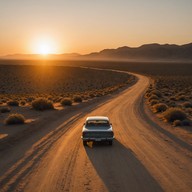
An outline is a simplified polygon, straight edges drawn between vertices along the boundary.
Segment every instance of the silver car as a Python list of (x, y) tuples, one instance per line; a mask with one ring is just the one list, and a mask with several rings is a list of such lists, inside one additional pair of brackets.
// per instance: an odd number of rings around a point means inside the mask
[(87, 117), (86, 121), (84, 124), (82, 131), (82, 135), (81, 137), (83, 141), (83, 144), (86, 145), (88, 141), (95, 141), (97, 142), (106, 141), (111, 145), (113, 144), (114, 134), (113, 130), (112, 125), (110, 122), (108, 117), (100, 116), (90, 116), (92, 117)]

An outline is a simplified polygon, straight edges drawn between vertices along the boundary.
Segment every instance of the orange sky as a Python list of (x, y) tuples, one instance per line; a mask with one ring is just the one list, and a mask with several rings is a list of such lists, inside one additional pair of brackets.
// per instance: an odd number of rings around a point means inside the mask
[(148, 43), (160, 43), (183, 44), (192, 42), (192, 0), (137, 0), (133, 1), (129, 0), (98, 0), (94, 1), (82, 0), (81, 1), (75, 0), (40, 0), (17, 0), (11, 1), (1, 0), (0, 5), (0, 55), (19, 53), (67, 53), (71, 52), (86, 53), (99, 51), (105, 48), (116, 48), (120, 46), (139, 46)]

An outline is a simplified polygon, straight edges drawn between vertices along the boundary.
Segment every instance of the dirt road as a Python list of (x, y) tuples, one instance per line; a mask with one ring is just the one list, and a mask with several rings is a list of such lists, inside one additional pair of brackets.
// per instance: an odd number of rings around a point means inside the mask
[[(60, 191), (112, 191), (116, 192), (127, 191), (148, 191), (146, 192), (155, 191), (192, 191), (192, 161), (190, 157), (191, 152), (191, 148), (186, 149), (178, 142), (172, 138), (155, 128), (156, 125), (146, 121), (146, 119), (142, 112), (142, 107), (141, 100), (144, 91), (149, 83), (148, 78), (138, 75), (139, 80), (136, 84), (119, 95), (85, 115), (78, 115), (66, 121), (50, 133), (32, 145), (26, 153), (14, 163), (12, 163), (10, 168), (4, 171), (0, 179), (0, 183), (1, 191), (25, 191), (36, 192), (43, 191), (47, 192)], [(89, 143), (89, 146), (84, 147), (80, 138), (82, 126), (86, 117), (92, 115), (104, 115), (110, 118), (114, 128), (116, 138), (113, 146), (103, 145)], [(11, 153), (19, 154), (19, 149)]]

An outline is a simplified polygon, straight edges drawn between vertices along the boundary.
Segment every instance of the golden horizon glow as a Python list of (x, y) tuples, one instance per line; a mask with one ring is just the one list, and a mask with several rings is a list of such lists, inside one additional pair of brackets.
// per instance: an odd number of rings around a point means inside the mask
[(59, 53), (58, 48), (57, 44), (56, 46), (56, 41), (55, 41), (50, 37), (45, 37), (47, 38), (43, 37), (45, 38), (39, 38), (33, 41), (32, 46), (32, 50), (31, 52), (35, 53), (33, 54), (38, 54), (46, 56), (46, 55), (51, 54), (57, 54)]
[(89, 1), (85, 0), (77, 1), (72, 0), (70, 1), (56, 0), (52, 1), (42, 0), (40, 1), (36, 0), (32, 1), (28, 0), (3, 1), (0, 1), (0, 16), (1, 20), (0, 25), (0, 55), (15, 54), (40, 54), (44, 55), (49, 54), (75, 53), (86, 54), (103, 50), (109, 48), (115, 48), (123, 46), (136, 47), (145, 44), (155, 43), (164, 44), (176, 44), (180, 45), (192, 42), (192, 25), (188, 25), (191, 23), (192, 13), (191, 9), (192, 5), (192, 0), (160, 0), (162, 1), (146, 0), (129, 1), (121, 0), (105, 0)]

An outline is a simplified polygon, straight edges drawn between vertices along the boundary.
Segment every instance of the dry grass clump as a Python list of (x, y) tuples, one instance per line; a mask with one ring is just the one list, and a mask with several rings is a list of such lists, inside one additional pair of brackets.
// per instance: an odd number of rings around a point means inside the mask
[(1, 98), (0, 102), (2, 103), (6, 103), (7, 101), (7, 99), (5, 98)]
[(71, 106), (72, 104), (72, 100), (69, 98), (63, 98), (61, 101), (61, 105), (66, 106)]
[(153, 107), (154, 111), (157, 112), (163, 112), (167, 110), (168, 106), (167, 105), (163, 103), (158, 103), (160, 104), (155, 104)]
[(96, 96), (92, 93), (90, 93), (89, 96), (90, 98), (94, 98)]
[(19, 102), (16, 100), (11, 100), (7, 102), (7, 105), (10, 106), (19, 106)]
[(27, 97), (26, 100), (27, 102), (31, 102), (36, 99), (35, 98), (35, 97)]
[(186, 95), (181, 95), (177, 97), (176, 100), (181, 101), (186, 101), (187, 100), (185, 96)]
[(173, 122), (173, 126), (177, 127), (175, 126), (181, 126), (182, 125), (182, 121), (180, 120), (176, 120)]
[(20, 105), (24, 106), (25, 104), (26, 106), (26, 101), (25, 100), (21, 100), (20, 103)]
[(192, 108), (192, 103), (190, 102), (185, 102), (181, 105), (185, 108)]
[(179, 126), (191, 126), (191, 121), (188, 119), (184, 119), (183, 121), (179, 120), (175, 120), (173, 123), (173, 126), (176, 126), (174, 127)]
[(159, 97), (155, 95), (151, 95), (148, 99), (149, 103), (151, 100), (158, 100), (159, 98)]
[(32, 103), (32, 107), (36, 110), (43, 111), (43, 110), (54, 109), (53, 103), (50, 101), (44, 98), (37, 98), (39, 99), (35, 99)]
[(182, 121), (186, 119), (187, 117), (187, 116), (183, 110), (179, 108), (170, 108), (166, 110), (162, 115), (164, 119), (166, 119), (167, 122), (174, 122), (176, 120), (180, 120)]
[(1, 109), (0, 107), (0, 112), (3, 113), (7, 113), (11, 111), (12, 110), (8, 107), (2, 107)]
[(25, 117), (23, 115), (16, 113), (15, 114), (11, 114), (5, 119), (5, 123), (8, 125), (15, 124), (24, 124), (25, 122)]
[(74, 96), (73, 100), (75, 101), (73, 102), (78, 102), (78, 103), (82, 102), (82, 97), (80, 96)]
[(178, 104), (177, 106), (176, 102), (171, 101), (167, 101), (167, 105), (170, 107), (178, 107)]
[(149, 102), (151, 106), (155, 105), (159, 103), (159, 100), (155, 99), (154, 99)]
[(162, 96), (162, 93), (158, 90), (154, 90), (150, 93), (153, 95), (157, 95), (155, 96), (160, 97)]
[(184, 119), (182, 122), (182, 126), (191, 126), (191, 121), (188, 119)]

